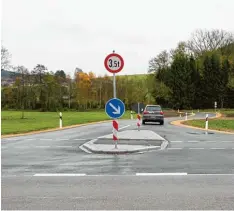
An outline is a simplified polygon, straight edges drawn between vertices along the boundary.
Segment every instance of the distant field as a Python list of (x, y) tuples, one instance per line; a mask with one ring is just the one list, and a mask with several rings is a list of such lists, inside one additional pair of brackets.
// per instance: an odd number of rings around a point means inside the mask
[[(1, 126), (1, 134), (3, 135), (10, 134), (14, 134), (27, 132), (41, 130), (49, 129), (59, 127), (59, 112), (48, 112), (26, 111), (25, 114), (25, 118), (21, 119), (21, 111), (2, 111), (1, 114), (2, 125)], [(85, 123), (94, 122), (105, 120), (111, 120), (102, 109), (101, 111), (79, 112), (63, 112), (63, 126), (67, 126)], [(165, 117), (177, 116), (176, 112), (170, 110), (165, 112)], [(122, 119), (130, 119), (131, 115), (130, 116), (130, 111), (126, 111)], [(134, 114), (134, 118), (136, 119), (136, 114)]]

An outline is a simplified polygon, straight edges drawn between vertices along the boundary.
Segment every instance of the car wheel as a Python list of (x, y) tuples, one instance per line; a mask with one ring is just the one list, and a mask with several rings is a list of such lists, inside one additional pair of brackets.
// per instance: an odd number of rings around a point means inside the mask
[(145, 121), (142, 121), (142, 124), (145, 125)]
[(161, 120), (160, 125), (164, 125), (164, 121), (162, 121)]

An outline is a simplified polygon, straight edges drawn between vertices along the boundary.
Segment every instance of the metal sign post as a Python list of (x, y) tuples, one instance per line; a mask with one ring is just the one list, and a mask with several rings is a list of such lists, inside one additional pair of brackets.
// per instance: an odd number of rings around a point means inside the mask
[[(113, 139), (115, 143), (115, 147), (117, 150), (117, 142), (118, 138), (117, 135), (118, 129), (118, 125), (117, 118), (118, 118), (124, 114), (125, 108), (123, 102), (116, 98), (116, 78), (115, 74), (119, 72), (123, 69), (124, 65), (124, 61), (122, 57), (118, 54), (114, 53), (116, 52), (114, 50), (113, 53), (108, 55), (105, 59), (104, 62), (105, 67), (109, 72), (113, 73), (113, 97), (113, 102), (117, 102), (115, 104), (108, 101), (106, 104), (106, 112), (112, 119), (113, 117)], [(114, 101), (114, 99), (119, 100), (121, 103)], [(123, 107), (121, 110), (121, 106)]]

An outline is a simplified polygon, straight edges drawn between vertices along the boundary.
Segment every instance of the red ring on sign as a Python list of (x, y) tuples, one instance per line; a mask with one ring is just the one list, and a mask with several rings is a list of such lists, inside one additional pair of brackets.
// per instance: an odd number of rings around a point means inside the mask
[[(111, 54), (110, 54), (105, 58), (104, 63), (105, 67), (109, 72), (114, 73), (118, 73), (119, 72), (123, 69), (124, 65), (124, 61), (122, 57), (118, 54), (114, 53), (113, 53)], [(108, 61), (110, 57), (112, 57), (113, 56), (118, 57), (120, 59), (121, 63), (120, 67), (116, 70), (111, 70), (108, 65)]]

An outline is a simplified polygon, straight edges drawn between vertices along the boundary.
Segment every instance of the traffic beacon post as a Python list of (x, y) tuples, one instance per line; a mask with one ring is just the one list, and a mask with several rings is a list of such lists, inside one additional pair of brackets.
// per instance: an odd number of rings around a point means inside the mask
[(118, 54), (114, 53), (116, 52), (114, 50), (113, 53), (110, 54), (105, 58), (104, 63), (106, 70), (113, 74), (113, 98), (108, 101), (105, 106), (105, 110), (107, 115), (111, 118), (113, 119), (113, 140), (115, 144), (115, 148), (117, 149), (118, 134), (118, 123), (117, 119), (121, 117), (124, 114), (125, 110), (125, 106), (123, 102), (119, 99), (116, 96), (116, 81), (115, 74), (119, 72), (123, 69), (124, 65), (124, 61), (122, 57)]

